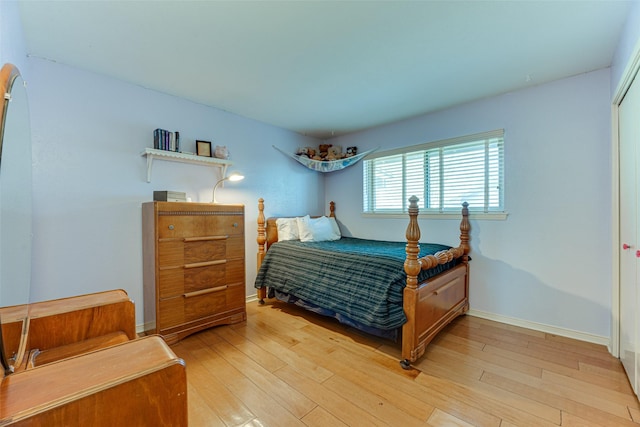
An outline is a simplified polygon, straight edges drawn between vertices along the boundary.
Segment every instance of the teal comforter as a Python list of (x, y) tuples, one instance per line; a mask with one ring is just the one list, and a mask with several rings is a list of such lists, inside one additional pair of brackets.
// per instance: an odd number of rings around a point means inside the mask
[[(406, 283), (406, 275), (404, 271), (405, 251), (406, 242), (388, 242), (344, 237), (336, 241), (305, 243), (297, 241), (284, 241), (273, 244), (268, 250), (256, 277), (255, 288), (267, 287), (294, 296), (304, 301), (346, 317), (368, 327), (384, 330), (391, 330), (399, 327), (406, 322), (402, 304), (403, 290)], [(418, 281), (425, 280), (456, 265), (456, 260), (422, 272)], [(420, 257), (451, 248), (438, 244), (420, 244)]]

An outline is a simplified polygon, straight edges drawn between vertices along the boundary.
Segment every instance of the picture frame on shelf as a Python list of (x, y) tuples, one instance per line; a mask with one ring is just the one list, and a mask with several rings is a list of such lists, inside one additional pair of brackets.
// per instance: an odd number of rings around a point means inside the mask
[(212, 157), (212, 155), (211, 142), (208, 141), (196, 140), (196, 154), (199, 156), (208, 157)]

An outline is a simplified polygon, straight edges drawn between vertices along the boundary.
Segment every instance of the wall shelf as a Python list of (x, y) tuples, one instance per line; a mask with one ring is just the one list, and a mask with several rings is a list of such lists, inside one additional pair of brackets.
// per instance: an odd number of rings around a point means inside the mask
[(164, 150), (159, 150), (150, 148), (146, 148), (144, 152), (141, 153), (142, 156), (147, 157), (147, 182), (151, 182), (152, 167), (154, 159), (186, 163), (197, 164), (207, 166), (220, 168), (221, 173), (221, 177), (225, 177), (228, 166), (234, 164), (229, 160), (201, 156)]

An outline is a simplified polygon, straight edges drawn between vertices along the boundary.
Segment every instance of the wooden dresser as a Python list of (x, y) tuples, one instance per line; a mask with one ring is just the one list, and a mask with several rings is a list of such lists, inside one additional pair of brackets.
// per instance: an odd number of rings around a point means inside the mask
[(236, 323), (246, 320), (245, 283), (244, 206), (196, 203), (166, 202), (149, 202), (142, 205), (144, 284), (144, 314), (147, 333), (161, 334), (170, 345), (191, 334), (216, 325)]

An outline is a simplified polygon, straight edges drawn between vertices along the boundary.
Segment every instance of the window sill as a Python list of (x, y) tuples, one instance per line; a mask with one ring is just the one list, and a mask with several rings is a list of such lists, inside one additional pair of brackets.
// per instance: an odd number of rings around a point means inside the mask
[[(490, 213), (476, 212), (469, 212), (469, 219), (478, 220), (506, 220), (508, 216), (508, 212), (494, 212)], [(419, 219), (461, 219), (461, 212), (431, 213), (420, 212), (418, 216)], [(409, 213), (399, 214), (371, 213), (361, 213), (362, 217), (367, 218), (376, 218), (381, 219), (385, 218), (400, 219), (407, 218)]]

